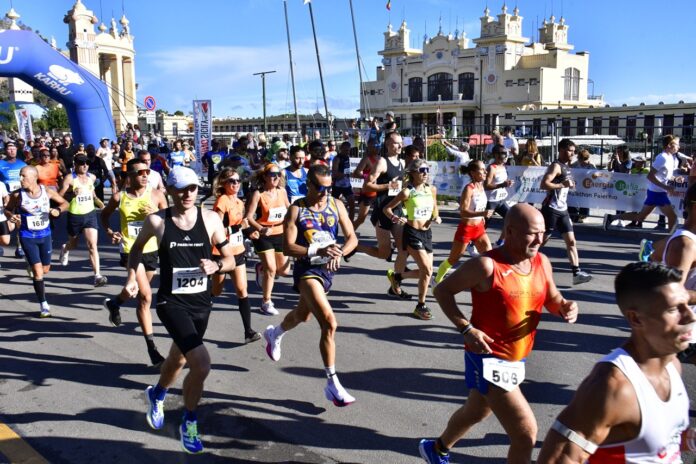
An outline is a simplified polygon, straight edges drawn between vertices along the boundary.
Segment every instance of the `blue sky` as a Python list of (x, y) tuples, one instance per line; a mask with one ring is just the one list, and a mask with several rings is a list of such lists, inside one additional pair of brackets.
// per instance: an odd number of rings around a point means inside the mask
[[(252, 73), (271, 70), (278, 72), (267, 76), (267, 114), (293, 112), (292, 96), (282, 0), (82, 0), (107, 26), (112, 14), (119, 19), (124, 5), (136, 46), (136, 75), (139, 105), (147, 94), (157, 99), (159, 109), (190, 111), (192, 98), (212, 99), (214, 116), (260, 116), (262, 112), (260, 78)], [(563, 14), (569, 27), (569, 39), (577, 51), (590, 51), (590, 77), (595, 83), (595, 91), (613, 105), (663, 102), (696, 101), (696, 62), (692, 59), (694, 39), (690, 26), (696, 18), (692, 1), (678, 0), (660, 3), (647, 0), (521, 0), (508, 2), (509, 9), (519, 5), (526, 37), (535, 37), (535, 25), (553, 12), (558, 19)], [(391, 13), (385, 9), (386, 0), (353, 0), (360, 49), (368, 80), (375, 79), (375, 69), (381, 58), (376, 52), (383, 48), (383, 33), (390, 20), (396, 30), (403, 19), (407, 21), (415, 47), (419, 48), (425, 31), (431, 36), (437, 33), (440, 16), (443, 32), (464, 30), (471, 39), (479, 36), (479, 19), (487, 3), (493, 15), (499, 13), (503, 1), (467, 0), (391, 0)], [(354, 117), (359, 104), (359, 84), (348, 0), (312, 0), (329, 108), (337, 117)], [(299, 109), (301, 113), (310, 113), (323, 108), (308, 8), (301, 0), (288, 0), (288, 7)], [(61, 48), (65, 48), (68, 27), (61, 21), (75, 0), (13, 0), (12, 4), (24, 23), (48, 37), (54, 36)], [(0, 0), (0, 8), (8, 11), (11, 1)]]

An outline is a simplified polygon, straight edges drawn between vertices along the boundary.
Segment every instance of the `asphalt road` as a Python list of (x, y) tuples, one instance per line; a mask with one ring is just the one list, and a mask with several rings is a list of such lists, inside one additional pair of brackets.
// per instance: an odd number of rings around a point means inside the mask
[[(103, 273), (111, 280), (107, 287), (94, 289), (85, 246), (73, 252), (67, 269), (57, 265), (57, 251), (65, 236), (64, 217), (56, 223), (54, 267), (45, 281), (54, 317), (40, 320), (24, 261), (11, 257), (8, 248), (0, 262), (0, 421), (8, 425), (49, 462), (60, 463), (186, 462), (419, 463), (417, 448), (419, 438), (439, 436), (452, 412), (466, 399), (461, 339), (429, 296), (435, 319), (425, 322), (409, 317), (416, 302), (406, 303), (388, 297), (387, 263), (357, 254), (339, 273), (329, 297), (340, 321), (337, 336), (337, 370), (344, 386), (358, 399), (348, 408), (335, 408), (323, 395), (325, 377), (318, 349), (319, 329), (313, 320), (285, 335), (281, 362), (273, 363), (265, 354), (263, 341), (244, 346), (241, 322), (232, 289), (217, 299), (205, 340), (214, 364), (199, 412), (199, 425), (207, 451), (203, 456), (189, 456), (180, 451), (176, 432), (182, 408), (179, 381), (166, 400), (166, 424), (163, 430), (153, 431), (146, 425), (144, 389), (157, 380), (157, 372), (146, 365), (148, 358), (131, 303), (122, 312), (124, 324), (117, 329), (110, 326), (101, 304), (104, 297), (118, 292), (126, 274), (118, 265), (118, 250), (100, 239)], [(582, 313), (577, 323), (571, 326), (545, 313), (527, 367), (527, 379), (522, 387), (539, 422), (539, 445), (557, 414), (571, 399), (575, 388), (600, 357), (622, 343), (629, 331), (614, 303), (613, 278), (620, 268), (636, 257), (637, 237), (609, 235), (596, 228), (578, 229), (582, 267), (594, 275), (593, 282), (574, 287), (562, 242), (554, 239), (544, 250), (552, 260), (557, 285), (567, 298), (577, 300)], [(505, 462), (508, 440), (497, 420), (491, 418), (471, 431), (453, 451), (453, 462), (494, 463)], [(298, 300), (287, 277), (277, 280), (274, 301), (282, 315), (268, 318), (255, 311), (251, 321), (258, 332), (270, 324), (277, 324)], [(447, 254), (456, 225), (454, 218), (435, 228), (436, 267)], [(685, 366), (684, 377), (691, 396), (691, 417), (694, 424), (696, 388), (696, 367)], [(155, 314), (155, 339), (162, 352), (171, 343)], [(261, 300), (250, 271), (251, 305), (256, 311)], [(360, 229), (362, 239), (372, 241), (373, 229), (367, 224)], [(405, 288), (415, 294), (415, 283), (405, 283)], [(467, 308), (469, 295), (458, 298)], [(0, 463), (5, 459), (0, 439)]]

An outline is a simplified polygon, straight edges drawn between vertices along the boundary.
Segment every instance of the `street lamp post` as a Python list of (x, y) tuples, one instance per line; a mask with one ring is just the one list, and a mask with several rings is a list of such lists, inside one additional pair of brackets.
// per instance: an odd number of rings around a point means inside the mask
[(273, 70), (272, 71), (268, 71), (256, 73), (252, 74), (256, 76), (260, 74), (262, 81), (262, 97), (263, 111), (263, 115), (264, 135), (268, 134), (267, 133), (267, 128), (266, 105), (266, 101), (265, 82), (265, 78), (266, 74), (274, 73), (277, 71)]

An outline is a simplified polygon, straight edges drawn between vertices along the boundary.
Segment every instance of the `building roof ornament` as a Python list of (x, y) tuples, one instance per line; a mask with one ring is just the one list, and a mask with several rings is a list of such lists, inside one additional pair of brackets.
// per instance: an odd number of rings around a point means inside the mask
[(486, 6), (483, 12), (485, 17), (488, 17), (490, 12), (489, 8), (487, 7), (489, 6)]
[(519, 13), (520, 11), (517, 5), (516, 5), (513, 11), (513, 15), (515, 16), (519, 16)]
[(501, 9), (501, 11), (503, 14), (507, 14), (508, 9), (506, 4), (504, 1)]
[(9, 27), (10, 30), (18, 30), (20, 29), (16, 22), (20, 17), (20, 15), (13, 9), (15, 8), (11, 8), (6, 14), (5, 17), (11, 21), (11, 23)]
[(106, 25), (102, 22), (99, 26), (98, 29), (101, 33), (105, 33), (107, 30), (108, 29)]

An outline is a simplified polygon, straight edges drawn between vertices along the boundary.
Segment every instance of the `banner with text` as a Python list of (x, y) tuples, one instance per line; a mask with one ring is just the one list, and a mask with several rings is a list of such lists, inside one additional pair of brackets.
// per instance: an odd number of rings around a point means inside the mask
[(212, 123), (211, 100), (193, 100), (193, 107), (194, 142), (196, 153), (196, 162), (194, 168), (200, 176), (202, 169), (202, 158), (207, 152), (211, 150), (212, 138)]
[(33, 129), (32, 124), (32, 119), (31, 115), (28, 110), (24, 109), (16, 109), (15, 114), (18, 130), (20, 138), (24, 139), (27, 143), (34, 139)]

